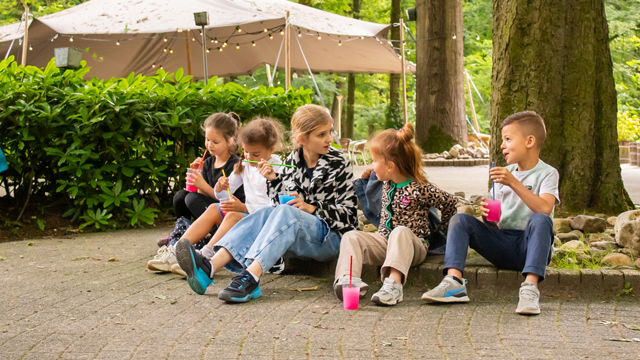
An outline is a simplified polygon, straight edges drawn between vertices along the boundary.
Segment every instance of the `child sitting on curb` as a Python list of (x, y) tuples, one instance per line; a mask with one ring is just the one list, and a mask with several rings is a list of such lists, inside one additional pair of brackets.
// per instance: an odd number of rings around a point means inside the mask
[(544, 279), (546, 267), (550, 263), (554, 235), (552, 219), (555, 205), (559, 204), (558, 184), (559, 176), (557, 170), (539, 159), (539, 154), (546, 138), (546, 129), (543, 119), (534, 111), (524, 111), (512, 115), (506, 118), (501, 125), (503, 141), (501, 147), (508, 167), (495, 167), (490, 170), (490, 178), (495, 183), (494, 188), (496, 200), (501, 200), (501, 216), (498, 224), (486, 222), (488, 199), (484, 199), (481, 203), (484, 223), (467, 214), (458, 214), (451, 219), (447, 240), (444, 268), (445, 277), (439, 285), (422, 296), (423, 299), (432, 302), (467, 302), (466, 281), (462, 276), (469, 246), (498, 268), (521, 271), (526, 280), (520, 286), (517, 314), (540, 314), (538, 282)]
[(362, 298), (366, 293), (369, 286), (359, 279), (363, 264), (382, 265), (381, 272), (382, 288), (372, 296), (371, 301), (379, 305), (395, 305), (403, 300), (403, 287), (410, 267), (420, 264), (425, 260), (429, 244), (427, 239), (431, 233), (428, 218), (429, 209), (435, 207), (442, 212), (442, 226), (445, 230), (449, 220), (456, 212), (457, 199), (453, 195), (443, 191), (427, 181), (426, 176), (421, 168), (421, 149), (413, 142), (414, 130), (412, 124), (406, 124), (403, 128), (397, 131), (391, 129), (381, 132), (372, 140), (371, 153), (373, 160), (373, 168), (378, 179), (385, 182), (382, 191), (382, 209), (380, 213), (379, 228), (377, 234), (354, 230), (346, 233), (342, 238), (334, 285), (334, 290), (337, 297), (342, 301), (342, 284), (349, 281), (350, 271), (350, 261), (353, 257), (353, 267), (354, 285), (360, 287)]

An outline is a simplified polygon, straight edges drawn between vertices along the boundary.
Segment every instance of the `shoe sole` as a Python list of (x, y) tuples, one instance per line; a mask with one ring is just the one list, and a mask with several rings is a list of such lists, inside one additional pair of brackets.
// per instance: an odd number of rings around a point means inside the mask
[[(342, 286), (341, 284), (339, 285), (334, 285), (333, 290), (334, 288), (334, 292), (337, 297), (341, 302), (343, 301), (342, 292)], [(368, 292), (368, 285), (362, 287), (361, 286), (359, 299), (361, 300), (365, 297), (367, 292)]]
[(400, 296), (395, 302), (391, 303), (392, 302), (387, 303), (382, 301), (381, 299), (374, 295), (371, 300), (371, 301), (377, 305), (384, 306), (393, 306), (403, 301), (403, 295)]
[(186, 272), (184, 272), (181, 268), (172, 266), (171, 271), (171, 273), (185, 277), (187, 276)]
[(470, 300), (468, 296), (460, 297), (456, 297), (452, 296), (444, 298), (436, 298), (425, 295), (423, 295), (421, 299), (428, 302), (441, 303), (458, 303), (469, 302)]
[(258, 298), (261, 297), (261, 290), (259, 286), (258, 284), (258, 286), (252, 293), (247, 295), (243, 297), (235, 297), (228, 293), (223, 290), (219, 293), (219, 299), (230, 303), (245, 303)]
[(192, 249), (191, 244), (187, 239), (181, 239), (176, 245), (176, 255), (179, 264), (181, 268), (186, 274), (188, 283), (191, 289), (198, 294), (204, 295), (205, 291), (195, 277), (195, 259), (192, 253)]
[(537, 315), (541, 312), (539, 308), (535, 309), (530, 308), (526, 308), (521, 310), (516, 310), (516, 313), (522, 315)]
[(165, 272), (170, 272), (170, 267), (174, 264), (169, 264), (169, 269), (168, 269), (165, 267), (157, 267), (152, 264), (153, 263), (148, 263), (147, 266), (148, 269), (152, 271)]

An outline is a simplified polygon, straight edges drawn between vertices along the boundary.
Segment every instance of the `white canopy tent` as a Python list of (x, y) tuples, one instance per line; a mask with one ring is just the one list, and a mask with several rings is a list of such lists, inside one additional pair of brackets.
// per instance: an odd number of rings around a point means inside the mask
[[(311, 71), (318, 72), (359, 73), (401, 73), (401, 61), (385, 37), (390, 25), (370, 23), (333, 14), (285, 0), (91, 0), (78, 6), (33, 20), (29, 25), (27, 64), (43, 67), (53, 56), (55, 47), (74, 47), (89, 51), (83, 57), (91, 68), (88, 75), (100, 78), (125, 77), (130, 73), (153, 75), (159, 67), (171, 73), (181, 67), (196, 78), (203, 78), (202, 38), (199, 27), (195, 25), (193, 12), (209, 11), (210, 25), (205, 28), (209, 76), (225, 76), (248, 75), (264, 64), (274, 65), (277, 58), (279, 68), (284, 67), (284, 33), (286, 12), (290, 11), (290, 58), (292, 69), (307, 70), (306, 60)], [(18, 31), (18, 23), (0, 27), (0, 56), (4, 57), (12, 40), (22, 38), (24, 26)], [(20, 59), (22, 48), (16, 40), (10, 53)], [(415, 72), (415, 65), (405, 61), (405, 71)]]

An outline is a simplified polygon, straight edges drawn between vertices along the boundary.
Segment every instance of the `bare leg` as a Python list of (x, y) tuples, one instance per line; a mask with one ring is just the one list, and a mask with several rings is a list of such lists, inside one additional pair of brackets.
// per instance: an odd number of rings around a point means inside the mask
[(245, 217), (241, 213), (235, 212), (231, 212), (226, 214), (219, 227), (215, 234), (213, 235), (208, 244), (211, 248), (216, 243), (236, 224)]
[(193, 244), (197, 243), (200, 239), (204, 238), (215, 225), (220, 225), (221, 221), (220, 215), (216, 206), (212, 203), (207, 209), (187, 230), (183, 235), (181, 239), (186, 238)]
[(402, 284), (403, 282), (403, 274), (398, 270), (392, 267), (391, 266), (389, 273), (389, 278), (396, 281), (398, 284)]
[(249, 267), (247, 269), (248, 271), (257, 277), (259, 277), (261, 276), (263, 271), (262, 267), (257, 261), (253, 261)]
[(233, 257), (228, 250), (224, 248), (220, 248), (220, 250), (210, 259), (212, 267), (213, 265), (214, 272), (218, 272), (223, 269), (226, 264), (233, 260)]
[(447, 275), (450, 275), (458, 278), (459, 279), (463, 279), (463, 275), (461, 271), (457, 269), (451, 268), (450, 267), (447, 271)]
[(536, 288), (538, 285), (539, 277), (540, 276), (532, 273), (527, 273), (526, 275), (525, 282), (532, 283), (536, 285)]

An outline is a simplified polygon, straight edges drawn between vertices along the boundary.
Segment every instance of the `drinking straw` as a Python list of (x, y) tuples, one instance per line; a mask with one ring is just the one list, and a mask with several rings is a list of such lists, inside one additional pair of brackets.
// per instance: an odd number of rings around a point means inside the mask
[[(495, 201), (495, 184), (493, 180), (492, 181), (492, 192), (493, 192), (492, 196), (494, 201)], [(495, 167), (494, 166), (494, 162), (491, 163), (491, 168)]]
[(202, 157), (202, 160), (198, 168), (198, 170), (202, 170), (205, 158), (208, 151), (205, 148), (205, 151)]
[[(282, 164), (272, 163), (268, 163), (269, 165), (276, 166), (282, 166), (294, 168), (296, 167), (294, 165)], [(258, 164), (260, 162), (247, 160), (242, 160), (242, 162), (245, 162)]]
[(351, 254), (350, 259), (350, 273), (349, 284), (349, 288), (351, 288), (352, 280), (352, 265), (353, 257)]
[[(232, 198), (229, 188), (227, 188), (227, 191), (229, 196), (229, 200), (232, 200)], [(223, 176), (226, 177), (224, 170), (223, 168), (222, 170)]]

